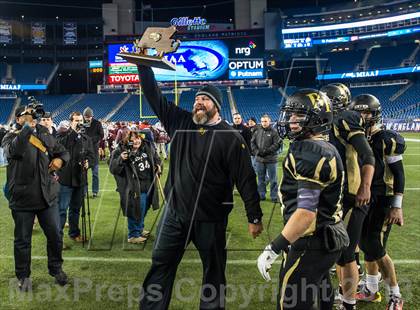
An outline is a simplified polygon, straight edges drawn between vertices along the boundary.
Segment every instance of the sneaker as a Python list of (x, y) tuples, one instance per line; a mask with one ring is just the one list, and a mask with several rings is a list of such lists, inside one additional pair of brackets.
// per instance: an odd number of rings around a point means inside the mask
[(380, 292), (372, 293), (365, 285), (360, 291), (356, 293), (356, 295), (355, 299), (358, 301), (368, 302), (377, 303), (381, 302), (382, 298)]
[(87, 242), (88, 240), (88, 239), (86, 236), (84, 240), (83, 241), (83, 237), (81, 235), (77, 235), (79, 236), (71, 237), (69, 238), (78, 243)]
[(68, 278), (66, 274), (63, 270), (60, 270), (59, 273), (58, 273), (54, 275), (55, 281), (55, 283), (61, 286), (66, 286), (64, 285), (68, 284)]
[(139, 236), (141, 237), (132, 237), (128, 239), (128, 243), (135, 244), (139, 244), (143, 243), (148, 239), (143, 237)]
[(64, 228), (69, 228), (69, 223), (67, 222), (65, 222)]
[(143, 230), (142, 234), (140, 235), (145, 238), (146, 238), (150, 236), (150, 231), (146, 230)]
[(32, 290), (32, 282), (30, 278), (20, 278), (22, 279), (18, 279), (18, 286), (19, 290), (23, 292), (27, 292)]
[(391, 296), (386, 308), (386, 310), (402, 310), (403, 308), (404, 301), (403, 300), (401, 297), (393, 296)]
[(274, 203), (278, 203), (280, 201), (276, 198), (274, 198), (270, 200)]
[(336, 310), (357, 310), (357, 308), (355, 304), (353, 305), (348, 304), (344, 303), (342, 303), (336, 306)]
[(342, 302), (343, 297), (340, 291), (340, 289), (335, 289), (334, 294), (334, 304), (336, 305), (340, 305)]
[(93, 200), (94, 199), (98, 197), (98, 193), (93, 193), (92, 196)]

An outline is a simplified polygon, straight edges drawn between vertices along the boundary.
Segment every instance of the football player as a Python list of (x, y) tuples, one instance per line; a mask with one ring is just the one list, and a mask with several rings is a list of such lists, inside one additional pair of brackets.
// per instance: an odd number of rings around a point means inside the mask
[(345, 181), (343, 201), (343, 208), (344, 220), (350, 240), (350, 245), (343, 252), (338, 262), (337, 273), (340, 283), (340, 290), (342, 294), (342, 303), (339, 308), (348, 310), (355, 308), (357, 288), (359, 277), (355, 253), (360, 238), (363, 222), (367, 214), (371, 194), (370, 189), (373, 176), (375, 163), (374, 156), (365, 136), (363, 120), (359, 113), (347, 109), (351, 99), (351, 95), (349, 89), (344, 84), (337, 83), (324, 86), (321, 90), (330, 98), (334, 111), (334, 116), (333, 127), (329, 135), (330, 141), (337, 149), (343, 162), (345, 173)]
[(356, 97), (351, 108), (359, 112), (365, 121), (366, 134), (375, 156), (375, 171), (371, 188), (372, 196), (370, 210), (364, 222), (360, 246), (365, 254), (366, 270), (367, 268), (366, 284), (356, 296), (357, 299), (362, 301), (381, 302), (381, 296), (378, 289), (379, 279), (378, 266), (383, 275), (387, 291), (390, 297), (387, 309), (398, 310), (403, 309), (403, 303), (396, 276), (394, 265), (390, 257), (386, 252), (386, 243), (393, 223), (403, 226), (402, 202), (405, 182), (403, 160), (402, 155), (405, 149), (405, 142), (403, 137), (394, 131), (384, 129), (381, 120), (381, 106), (379, 101), (374, 95), (364, 94)]
[[(314, 89), (305, 89), (298, 91), (288, 98), (282, 110), (281, 125), (286, 127), (286, 133), (291, 142), (288, 152), (283, 162), (283, 178), (279, 190), (279, 194), (285, 226), (279, 235), (266, 247), (258, 259), (258, 268), (263, 277), (267, 281), (271, 280), (269, 273), (270, 268), (279, 255), (283, 254), (283, 262), (279, 278), (279, 289), (277, 299), (277, 309), (312, 309), (316, 300), (329, 304), (327, 309), (331, 309), (333, 305), (333, 292), (329, 277), (329, 270), (340, 256), (342, 248), (346, 246), (349, 242), (345, 227), (341, 217), (342, 213), (341, 202), (344, 179), (342, 162), (340, 156), (334, 146), (327, 141), (327, 135), (333, 119), (331, 103), (326, 95)], [(321, 292), (320, 297), (316, 295)]]

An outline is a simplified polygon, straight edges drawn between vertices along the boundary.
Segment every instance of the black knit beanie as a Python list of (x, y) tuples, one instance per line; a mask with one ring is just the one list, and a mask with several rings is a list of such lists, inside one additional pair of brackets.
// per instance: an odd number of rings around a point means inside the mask
[(195, 96), (204, 95), (208, 96), (214, 103), (219, 111), (221, 110), (221, 105), (223, 101), (222, 93), (217, 87), (207, 84), (198, 91)]

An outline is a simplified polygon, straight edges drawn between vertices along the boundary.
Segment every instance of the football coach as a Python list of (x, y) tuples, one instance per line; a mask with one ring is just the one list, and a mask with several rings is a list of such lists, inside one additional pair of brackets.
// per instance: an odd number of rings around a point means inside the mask
[[(236, 186), (244, 202), (247, 216), (249, 233), (255, 238), (262, 232), (262, 213), (259, 202), (256, 179), (248, 149), (242, 136), (220, 117), (222, 95), (220, 90), (210, 85), (203, 86), (196, 94), (192, 112), (184, 110), (166, 100), (157, 85), (152, 69), (148, 67), (138, 66), (142, 89), (150, 105), (172, 138), (170, 153), (169, 172), (165, 188), (167, 204), (159, 224), (152, 254), (152, 265), (143, 283), (143, 297), (140, 303), (140, 309), (168, 309), (177, 269), (187, 246), (192, 241), (198, 250), (203, 264), (203, 287), (201, 291), (200, 309), (225, 309), (225, 289), (226, 285), (225, 270), (227, 257), (226, 244), (226, 231), (229, 214), (233, 207), (233, 187)], [(156, 290), (161, 297), (156, 299)]]

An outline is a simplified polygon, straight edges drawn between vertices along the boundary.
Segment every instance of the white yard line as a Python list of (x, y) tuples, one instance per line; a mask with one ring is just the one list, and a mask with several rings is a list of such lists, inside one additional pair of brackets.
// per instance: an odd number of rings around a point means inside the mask
[[(98, 217), (101, 209), (104, 196), (105, 195), (101, 195), (100, 198), (99, 205), (95, 215), (95, 218), (93, 223), (93, 227), (91, 233), (90, 240), (89, 238), (88, 248), (90, 248), (92, 239), (93, 239), (96, 226)], [(107, 183), (108, 185), (108, 180), (110, 173), (110, 171), (108, 170), (105, 178), (103, 187), (106, 187)], [(107, 191), (109, 190), (99, 190), (100, 192)], [(111, 191), (110, 189), (109, 191)]]
[[(148, 258), (120, 258), (98, 257), (66, 257), (66, 256), (62, 259), (69, 261), (92, 262), (114, 262), (119, 263), (123, 262), (130, 263), (150, 263), (152, 259)], [(235, 259), (227, 260), (227, 264), (236, 265), (256, 265), (256, 261), (258, 253), (260, 252), (256, 251), (256, 258), (251, 260), (243, 259)], [(420, 264), (420, 259), (397, 259), (392, 261), (396, 264), (405, 265), (413, 265)], [(182, 262), (186, 263), (195, 264), (201, 264), (201, 259), (183, 259)], [(32, 256), (32, 259), (37, 260), (43, 260), (47, 261), (47, 256)], [(12, 260), (15, 258), (12, 256), (4, 255), (0, 255), (0, 259)], [(280, 260), (275, 263), (280, 263)]]

